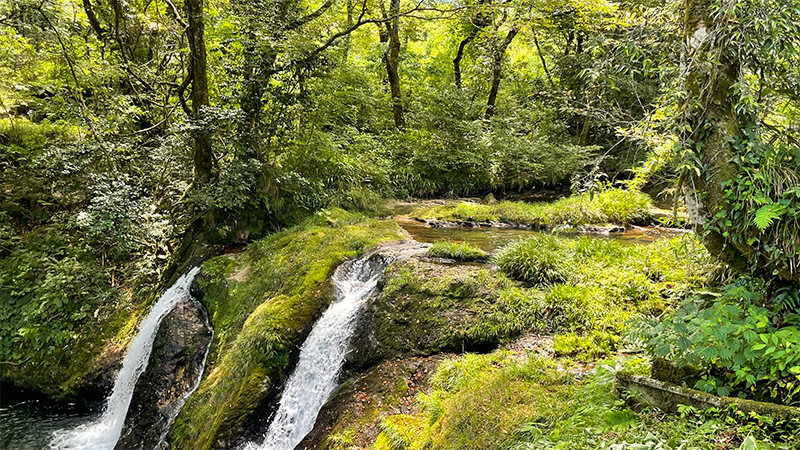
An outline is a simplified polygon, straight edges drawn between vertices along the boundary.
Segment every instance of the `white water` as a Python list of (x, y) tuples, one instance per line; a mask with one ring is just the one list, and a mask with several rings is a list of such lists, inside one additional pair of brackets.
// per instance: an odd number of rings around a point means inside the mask
[(107, 400), (104, 412), (98, 420), (70, 430), (61, 430), (54, 433), (54, 438), (50, 445), (51, 449), (70, 450), (113, 450), (120, 436), (136, 383), (147, 365), (155, 337), (162, 320), (176, 305), (181, 298), (189, 295), (190, 285), (201, 269), (196, 267), (180, 277), (157, 301), (143, 321), (139, 332), (124, 359), (122, 368), (117, 375), (111, 396)]
[(293, 450), (312, 429), (320, 410), (337, 385), (337, 379), (345, 358), (361, 307), (375, 293), (382, 270), (375, 270), (365, 258), (349, 262), (345, 262), (336, 271), (332, 279), (337, 291), (337, 301), (332, 304), (315, 325), (301, 349), (298, 365), (286, 384), (278, 409), (262, 443), (249, 443), (245, 450)]

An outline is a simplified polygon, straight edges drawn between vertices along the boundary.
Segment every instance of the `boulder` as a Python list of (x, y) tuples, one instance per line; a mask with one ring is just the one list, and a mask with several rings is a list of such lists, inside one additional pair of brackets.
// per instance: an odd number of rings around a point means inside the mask
[(137, 382), (120, 439), (115, 449), (138, 450), (148, 450), (156, 448), (162, 436), (167, 432), (172, 421), (182, 407), (186, 397), (194, 390), (203, 371), (206, 356), (213, 333), (204, 309), (199, 303), (188, 297), (181, 300), (172, 312), (165, 317), (158, 331), (148, 365)]

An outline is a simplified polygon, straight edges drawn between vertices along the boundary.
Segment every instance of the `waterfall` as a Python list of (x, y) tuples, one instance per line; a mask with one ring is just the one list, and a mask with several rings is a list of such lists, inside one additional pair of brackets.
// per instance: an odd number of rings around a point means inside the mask
[(343, 263), (334, 273), (333, 280), (336, 290), (336, 300), (326, 311), (314, 326), (306, 341), (302, 346), (298, 364), (285, 386), (278, 409), (261, 444), (249, 443), (245, 450), (293, 450), (312, 429), (320, 410), (337, 385), (338, 377), (355, 328), (359, 312), (365, 303), (377, 290), (377, 284), (383, 272), (383, 265), (363, 258)]
[(50, 445), (51, 449), (72, 450), (113, 450), (120, 436), (135, 387), (139, 377), (146, 368), (155, 338), (162, 320), (175, 306), (181, 298), (188, 296), (191, 283), (200, 271), (200, 267), (195, 267), (178, 279), (159, 299), (153, 306), (142, 323), (140, 329), (124, 359), (122, 368), (117, 375), (111, 396), (107, 400), (104, 411), (98, 420), (70, 430), (61, 430), (54, 433), (54, 438)]

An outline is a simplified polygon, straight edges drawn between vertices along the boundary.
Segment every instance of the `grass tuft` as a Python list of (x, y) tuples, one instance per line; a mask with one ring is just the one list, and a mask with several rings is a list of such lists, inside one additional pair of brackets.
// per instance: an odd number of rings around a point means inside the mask
[(568, 261), (563, 243), (560, 239), (553, 236), (543, 234), (509, 244), (497, 254), (495, 260), (499, 268), (512, 278), (522, 281), (539, 284), (553, 284), (566, 282), (572, 269), (567, 263)]
[(477, 261), (483, 261), (488, 259), (488, 254), (479, 248), (467, 243), (460, 243), (444, 241), (440, 241), (434, 243), (428, 250), (427, 255), (433, 257), (446, 258), (464, 262)]

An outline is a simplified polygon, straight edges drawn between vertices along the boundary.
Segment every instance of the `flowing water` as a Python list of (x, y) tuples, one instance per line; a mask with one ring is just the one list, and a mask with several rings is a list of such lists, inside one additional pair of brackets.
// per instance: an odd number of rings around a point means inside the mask
[(196, 267), (180, 277), (158, 300), (145, 318), (138, 333), (124, 359), (122, 368), (117, 375), (111, 396), (107, 400), (103, 413), (97, 420), (83, 424), (71, 429), (56, 430), (49, 448), (65, 450), (112, 450), (120, 436), (136, 383), (147, 365), (155, 337), (162, 320), (175, 306), (181, 298), (188, 296), (191, 283), (201, 269)]
[(337, 293), (337, 299), (316, 323), (302, 347), (298, 364), (287, 382), (274, 418), (262, 442), (248, 444), (245, 448), (249, 450), (293, 450), (312, 429), (320, 410), (338, 384), (338, 379), (359, 314), (368, 299), (377, 292), (377, 285), (385, 266), (363, 258), (343, 263), (336, 271), (333, 280)]

